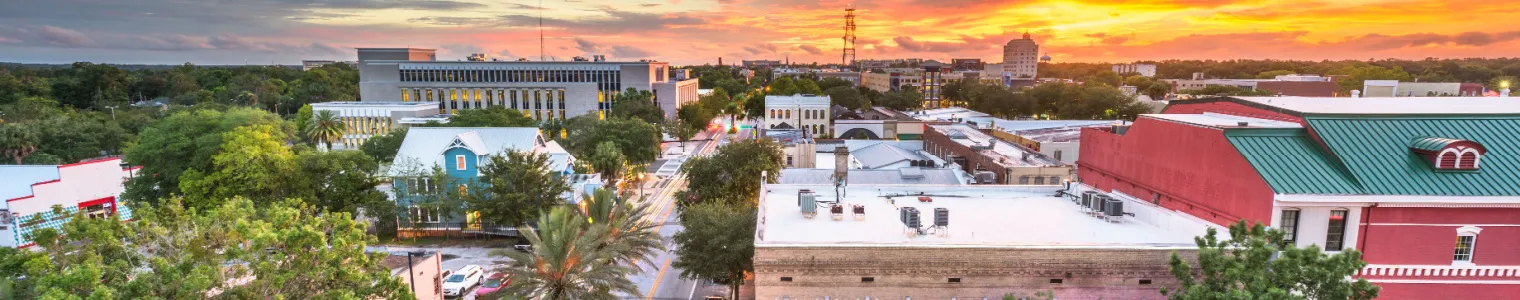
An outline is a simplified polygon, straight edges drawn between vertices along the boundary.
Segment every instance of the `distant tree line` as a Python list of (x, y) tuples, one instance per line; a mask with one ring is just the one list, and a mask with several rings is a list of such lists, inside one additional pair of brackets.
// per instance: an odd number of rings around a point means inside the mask
[[(1513, 84), (1520, 75), (1520, 58), (1483, 58), (1441, 59), (1429, 58), (1422, 60), (1403, 60), (1391, 59), (1362, 61), (1354, 60), (1332, 61), (1262, 60), (1172, 60), (1139, 62), (1157, 64), (1157, 79), (1191, 79), (1194, 72), (1201, 72), (1207, 78), (1238, 79), (1269, 79), (1278, 75), (1295, 74), (1346, 75), (1346, 79), (1339, 82), (1343, 92), (1355, 89), (1360, 89), (1364, 80), (1396, 80), (1428, 82), (1456, 82), (1484, 84), (1489, 89), (1497, 90), (1500, 82), (1508, 81)], [(1110, 63), (1040, 63), (1039, 68), (1039, 77), (1073, 79), (1081, 81), (1106, 76), (1104, 72), (1112, 73)]]

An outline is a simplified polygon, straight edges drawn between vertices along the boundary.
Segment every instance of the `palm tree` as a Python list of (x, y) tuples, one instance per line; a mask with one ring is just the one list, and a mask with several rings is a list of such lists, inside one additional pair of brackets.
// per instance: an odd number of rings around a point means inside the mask
[(0, 155), (12, 157), (17, 165), (20, 165), (25, 158), (38, 150), (39, 139), (36, 127), (20, 124), (4, 124), (0, 126)]
[(491, 254), (510, 258), (513, 262), (503, 270), (513, 279), (505, 289), (508, 294), (522, 295), (527, 298), (547, 300), (578, 299), (618, 299), (614, 292), (629, 295), (640, 295), (639, 287), (626, 277), (637, 269), (621, 264), (612, 263), (617, 252), (613, 247), (605, 247), (612, 226), (598, 225), (571, 206), (558, 206), (540, 217), (537, 230), (526, 226), (520, 226), (519, 231), (533, 246), (529, 252), (495, 250)]
[(591, 224), (609, 228), (599, 249), (611, 252), (612, 258), (611, 263), (622, 264), (629, 267), (636, 267), (641, 264), (653, 265), (652, 257), (658, 252), (664, 250), (661, 238), (653, 229), (664, 220), (652, 220), (653, 212), (649, 202), (637, 201), (628, 201), (616, 197), (612, 191), (598, 188), (586, 201), (584, 212)]
[(326, 143), (327, 150), (331, 151), (334, 143), (338, 141), (346, 130), (347, 124), (343, 122), (336, 115), (330, 111), (320, 111), (311, 122), (308, 132), (310, 139)]

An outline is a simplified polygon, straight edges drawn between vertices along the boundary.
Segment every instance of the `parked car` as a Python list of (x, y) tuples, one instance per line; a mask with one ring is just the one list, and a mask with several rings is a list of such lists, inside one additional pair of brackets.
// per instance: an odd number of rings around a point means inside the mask
[(511, 283), (511, 278), (506, 275), (508, 274), (499, 272), (497, 273), (493, 273), (487, 277), (481, 287), (476, 290), (475, 294), (478, 296), (484, 296), (495, 292)]
[(483, 269), (477, 265), (467, 265), (447, 277), (443, 284), (444, 295), (447, 297), (455, 297), (460, 296), (469, 289), (480, 284), (483, 278)]

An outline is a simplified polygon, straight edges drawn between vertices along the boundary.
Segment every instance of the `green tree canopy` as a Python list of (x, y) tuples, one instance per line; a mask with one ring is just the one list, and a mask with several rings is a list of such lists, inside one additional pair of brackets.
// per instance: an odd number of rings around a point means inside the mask
[(913, 88), (905, 87), (898, 91), (889, 92), (882, 96), (879, 101), (873, 101), (873, 103), (892, 109), (902, 111), (906, 111), (912, 109), (917, 109), (923, 107), (923, 94)]
[[(547, 155), (512, 151), (501, 155), (491, 156), (488, 163), (481, 167), (480, 184), (484, 186), (466, 198), (466, 204), (473, 211), (479, 212), (481, 220), (490, 223), (507, 226), (512, 226), (528, 222), (539, 213), (564, 202), (562, 195), (570, 191), (566, 183), (554, 170), (550, 170)], [(473, 185), (478, 183), (462, 183)]]
[(838, 105), (857, 110), (869, 107), (870, 103), (857, 89), (851, 86), (835, 86), (826, 91), (833, 105)]
[(154, 204), (158, 196), (179, 195), (181, 177), (186, 171), (197, 170), (203, 175), (214, 170), (213, 157), (221, 151), (224, 141), (222, 134), (244, 126), (264, 125), (276, 129), (283, 136), (293, 132), (292, 127), (273, 114), (256, 109), (244, 108), (234, 108), (224, 112), (210, 109), (197, 109), (177, 112), (151, 125), (140, 133), (136, 144), (125, 149), (125, 161), (142, 167), (128, 186), (125, 197), (139, 203)]
[(1366, 80), (1388, 80), (1411, 81), (1414, 77), (1399, 67), (1387, 68), (1379, 66), (1349, 66), (1329, 72), (1332, 75), (1347, 75), (1347, 77), (1336, 81), (1341, 87), (1342, 94), (1348, 94), (1352, 90), (1362, 90)]
[(1163, 293), (1171, 299), (1343, 299), (1361, 300), (1377, 298), (1379, 288), (1364, 279), (1349, 280), (1367, 264), (1361, 260), (1361, 253), (1353, 249), (1347, 249), (1334, 255), (1327, 255), (1316, 246), (1298, 248), (1283, 242), (1283, 232), (1257, 224), (1252, 226), (1243, 221), (1230, 226), (1230, 239), (1218, 240), (1215, 229), (1209, 228), (1205, 236), (1194, 238), (1199, 249), (1197, 268), (1190, 266), (1178, 255), (1174, 253), (1171, 260), (1171, 271), (1182, 285), (1176, 290), (1162, 289)]
[(611, 142), (621, 150), (625, 159), (631, 164), (647, 164), (653, 162), (660, 153), (661, 134), (660, 129), (653, 124), (637, 119), (618, 118), (614, 117), (606, 120), (596, 121), (581, 121), (591, 123), (571, 127), (568, 140), (567, 149), (573, 154), (580, 157), (591, 157), (601, 142)]
[(513, 279), (503, 291), (511, 294), (549, 300), (584, 299), (621, 299), (623, 295), (641, 295), (638, 286), (628, 278), (639, 270), (638, 263), (651, 264), (654, 254), (663, 250), (658, 235), (653, 232), (654, 223), (644, 221), (651, 211), (646, 202), (629, 202), (613, 197), (609, 191), (598, 190), (583, 210), (567, 205), (556, 206), (538, 218), (537, 227), (520, 226), (518, 230), (533, 246), (529, 252), (495, 250), (491, 254), (510, 258), (512, 262), (503, 270)]
[(648, 91), (629, 88), (620, 94), (614, 99), (614, 103), (612, 109), (612, 115), (617, 117), (637, 119), (654, 124), (661, 124), (664, 120), (664, 112), (654, 102), (654, 94)]
[(286, 139), (283, 132), (270, 125), (252, 125), (238, 128), (222, 134), (224, 142), (217, 153), (213, 155), (211, 168), (204, 170), (195, 169), (185, 172), (179, 187), (186, 196), (186, 203), (196, 208), (207, 209), (220, 205), (213, 201), (240, 196), (253, 199), (266, 200), (281, 199), (301, 191), (293, 189), (295, 180), (305, 180), (291, 176), (295, 169), (293, 152), (284, 145)]
[(539, 124), (519, 110), (511, 109), (500, 106), (491, 106), (483, 109), (471, 109), (459, 110), (457, 114), (449, 118), (449, 122), (435, 125), (430, 124), (426, 126), (437, 127), (537, 127)]
[[(404, 128), (394, 128), (386, 134), (373, 136), (365, 141), (360, 147), (360, 150), (377, 162), (384, 164), (389, 163), (393, 160), (406, 136), (409, 129)], [(544, 133), (548, 135), (549, 131)]]
[(320, 213), (296, 199), (259, 204), (235, 197), (207, 210), (186, 210), (173, 199), (160, 209), (139, 209), (133, 222), (74, 215), (60, 230), (42, 229), (31, 233), (39, 252), (0, 250), (0, 276), (11, 283), (10, 294), (22, 298), (65, 299), (203, 299), (207, 298), (346, 299), (368, 298), (391, 299), (414, 299), (400, 280), (379, 263), (387, 255), (367, 253), (364, 247), (375, 239), (365, 233), (365, 225), (346, 213)]
[(709, 202), (717, 202), (754, 206), (759, 196), (760, 184), (762, 180), (773, 183), (778, 180), (783, 158), (779, 144), (768, 139), (736, 141), (720, 147), (711, 157), (693, 157), (682, 165), (682, 169), (687, 175), (688, 180), (687, 189), (678, 192), (676, 197), (685, 205)]
[(702, 203), (687, 207), (681, 213), (681, 223), (684, 230), (675, 234), (673, 238), (677, 246), (675, 253), (677, 258), (671, 266), (680, 269), (682, 278), (705, 280), (728, 283), (730, 291), (729, 299), (738, 299), (739, 286), (744, 282), (745, 273), (753, 272), (754, 242), (757, 215), (754, 207), (745, 205), (733, 205), (722, 203)]

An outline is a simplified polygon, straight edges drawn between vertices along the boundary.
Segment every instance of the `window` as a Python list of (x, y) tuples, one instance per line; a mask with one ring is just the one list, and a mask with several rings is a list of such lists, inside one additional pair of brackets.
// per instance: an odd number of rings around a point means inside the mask
[(960, 283), (962, 282), (961, 278), (948, 278), (948, 283)]
[(1297, 233), (1299, 216), (1300, 211), (1296, 209), (1288, 209), (1281, 212), (1279, 227), (1284, 232), (1283, 243), (1285, 245), (1295, 245)]
[(1472, 264), (1475, 246), (1476, 236), (1481, 232), (1481, 228), (1473, 226), (1465, 226), (1457, 229), (1456, 243), (1454, 251), (1453, 264), (1464, 264), (1468, 265)]
[(1030, 179), (1029, 176), (1021, 176), (1019, 179), (1019, 184), (1021, 185), (1025, 185), (1029, 184)]
[(1050, 278), (1049, 283), (1054, 284), (1059, 284), (1063, 283), (1063, 279), (1051, 279)]
[(793, 156), (791, 155), (787, 155), (786, 160), (786, 165), (789, 167), (793, 166)]
[(1045, 177), (1041, 176), (1036, 176), (1034, 179), (1034, 184), (1039, 185), (1044, 185), (1045, 183)]
[(783, 282), (789, 282), (793, 281), (792, 277), (780, 277), (780, 281)]
[(438, 213), (430, 209), (416, 206), (411, 206), (409, 209), (409, 214), (410, 218), (413, 223), (438, 223), (440, 218)]
[(861, 277), (861, 282), (866, 283), (874, 282), (874, 277)]
[(1347, 210), (1332, 210), (1328, 224), (1328, 230), (1324, 250), (1327, 251), (1341, 251), (1343, 247), (1346, 219), (1348, 212)]
[(1148, 279), (1141, 279), (1137, 282), (1141, 285), (1148, 285), (1152, 284), (1152, 280)]
[(1063, 151), (1061, 150), (1055, 150), (1053, 154), (1055, 160), (1062, 160), (1063, 155)]
[(466, 160), (464, 155), (457, 155), (455, 156), (456, 168), (458, 170), (466, 170)]

